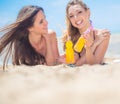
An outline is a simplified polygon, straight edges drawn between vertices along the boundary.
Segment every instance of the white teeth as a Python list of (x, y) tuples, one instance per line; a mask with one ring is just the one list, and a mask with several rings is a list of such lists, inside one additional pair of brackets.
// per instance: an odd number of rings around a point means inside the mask
[(78, 25), (81, 24), (82, 21), (78, 21), (77, 23)]

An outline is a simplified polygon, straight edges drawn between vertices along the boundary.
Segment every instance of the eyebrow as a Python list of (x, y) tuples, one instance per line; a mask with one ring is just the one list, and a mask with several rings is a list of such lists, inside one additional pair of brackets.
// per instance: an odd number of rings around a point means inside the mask
[[(82, 11), (78, 9), (74, 11), (75, 12)], [(67, 13), (70, 15), (73, 15), (73, 12), (69, 12), (71, 13)]]

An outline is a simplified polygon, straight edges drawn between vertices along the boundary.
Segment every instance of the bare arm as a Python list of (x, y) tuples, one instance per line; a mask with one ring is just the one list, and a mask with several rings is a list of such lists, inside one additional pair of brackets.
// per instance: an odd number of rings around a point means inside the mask
[(86, 47), (86, 60), (87, 64), (100, 64), (101, 63), (103, 59), (105, 54), (108, 47), (110, 36), (110, 32), (109, 34), (108, 30), (103, 30), (101, 34), (99, 35), (98, 33), (98, 36), (95, 40), (95, 44), (94, 42), (95, 45), (93, 49), (90, 47)]
[(52, 47), (52, 48), (54, 55), (53, 53), (54, 57), (53, 55), (55, 62), (56, 65), (56, 62), (59, 56), (58, 45), (57, 36), (56, 38), (56, 34), (55, 31), (51, 37), (52, 43), (51, 41)]
[(44, 36), (46, 41), (46, 50), (47, 48), (45, 57), (47, 65), (55, 65), (56, 61), (56, 60), (59, 55), (57, 44), (56, 37), (56, 33), (52, 31), (50, 31), (48, 35), (49, 36)]
[(93, 57), (92, 54), (90, 58), (89, 55), (90, 57), (89, 52), (88, 51), (90, 50), (88, 49), (89, 50), (85, 49), (87, 50), (85, 51), (88, 52), (88, 54), (86, 53), (86, 55), (87, 63), (90, 64), (100, 64), (103, 60), (103, 59), (108, 47), (110, 36), (110, 34), (108, 33), (106, 33), (107, 37), (105, 37), (105, 39), (98, 45), (93, 53)]
[[(76, 66), (80, 66), (84, 64), (87, 64), (87, 59), (85, 59), (90, 57), (93, 56), (93, 52), (94, 52), (97, 45), (98, 44), (94, 44), (90, 47), (89, 52), (87, 55), (89, 56), (87, 57), (86, 56), (87, 51), (88, 53), (88, 50), (86, 50), (86, 53), (83, 54), (79, 59), (78, 58), (75, 64)], [(90, 61), (91, 61), (91, 60), (90, 59)]]
[(109, 41), (110, 35), (111, 34), (107, 31), (108, 32), (104, 31), (102, 32), (105, 34), (100, 34), (96, 39), (93, 45), (92, 46), (88, 45), (85, 47), (86, 51), (84, 55), (76, 62), (76, 65), (89, 64), (93, 65), (91, 64), (97, 64), (101, 63), (101, 62), (103, 59), (107, 49)]

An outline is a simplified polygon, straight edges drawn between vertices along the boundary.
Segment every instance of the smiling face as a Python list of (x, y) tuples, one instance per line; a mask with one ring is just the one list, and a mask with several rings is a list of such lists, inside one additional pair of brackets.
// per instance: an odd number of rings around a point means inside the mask
[(44, 14), (42, 11), (39, 11), (36, 16), (33, 26), (29, 28), (29, 32), (32, 33), (40, 35), (41, 34), (42, 35), (43, 34), (47, 34), (48, 32), (48, 23)]
[(84, 30), (83, 31), (87, 28), (88, 28), (89, 23), (89, 19), (90, 13), (89, 9), (87, 10), (85, 10), (81, 5), (75, 4), (77, 5), (71, 5), (68, 10), (68, 17), (72, 25), (80, 30)]

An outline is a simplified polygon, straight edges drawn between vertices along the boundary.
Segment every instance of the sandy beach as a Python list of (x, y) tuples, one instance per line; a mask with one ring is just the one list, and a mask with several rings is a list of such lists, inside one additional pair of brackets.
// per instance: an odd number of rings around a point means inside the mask
[[(27, 66), (23, 65), (19, 66), (15, 66), (9, 65), (9, 66), (4, 72), (1, 65), (0, 70), (0, 104), (120, 104), (120, 72), (120, 45), (119, 47), (120, 41), (120, 34), (113, 34), (112, 36), (111, 34), (110, 44), (108, 48), (107, 52), (105, 56), (105, 65), (85, 65), (77, 67), (71, 67), (64, 64), (59, 65), (55, 66), (46, 66), (42, 65), (32, 66)], [(61, 54), (63, 53), (62, 46), (61, 42), (59, 40), (59, 50)]]

